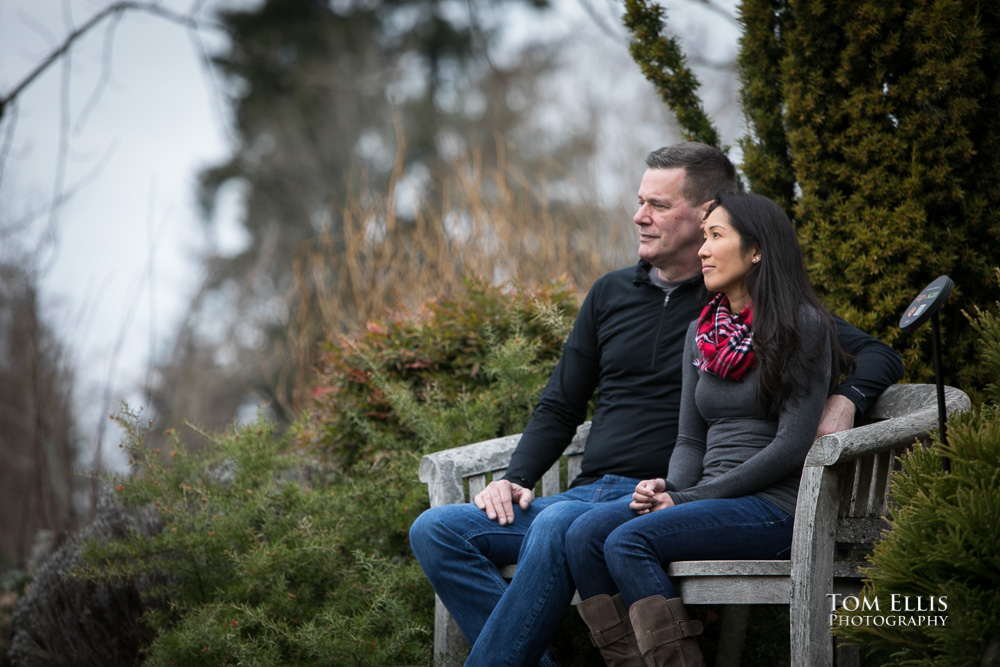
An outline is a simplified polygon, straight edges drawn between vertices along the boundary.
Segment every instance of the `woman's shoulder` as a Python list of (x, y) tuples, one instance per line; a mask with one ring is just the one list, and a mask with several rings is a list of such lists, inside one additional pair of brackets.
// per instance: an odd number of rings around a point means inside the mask
[(827, 322), (830, 316), (827, 311), (808, 303), (800, 303), (797, 315), (797, 325), (801, 328), (817, 328)]
[(824, 339), (827, 345), (831, 344), (830, 336), (834, 334), (831, 315), (826, 309), (817, 307), (811, 304), (800, 304), (797, 320), (797, 329), (800, 342), (807, 349), (824, 344)]
[(688, 325), (684, 340), (684, 350), (683, 354), (685, 359), (694, 357), (697, 349), (696, 337), (697, 333), (699, 320), (697, 318)]

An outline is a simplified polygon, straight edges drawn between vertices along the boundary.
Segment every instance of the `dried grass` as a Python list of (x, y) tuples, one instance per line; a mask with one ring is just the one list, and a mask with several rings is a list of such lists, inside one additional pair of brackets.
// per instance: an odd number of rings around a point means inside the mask
[(385, 194), (370, 192), (363, 174), (350, 186), (347, 204), (328, 217), (343, 224), (324, 224), (323, 233), (304, 248), (294, 263), (295, 296), (284, 356), (291, 361), (270, 382), (292, 390), (274, 394), (289, 396), (285, 410), (295, 415), (306, 402), (317, 341), (364, 328), (369, 321), (416, 309), (422, 302), (460, 287), (466, 276), (482, 276), (496, 283), (544, 284), (560, 279), (585, 291), (601, 274), (635, 261), (635, 227), (628, 218), (602, 209), (584, 186), (575, 181), (556, 164), (546, 164), (529, 174), (509, 162), (501, 149), (495, 165), (486, 165), (478, 153), (453, 162), (445, 176), (438, 178), (428, 190), (437, 194), (432, 201), (418, 196), (402, 177), (402, 152), (397, 156), (396, 167)]

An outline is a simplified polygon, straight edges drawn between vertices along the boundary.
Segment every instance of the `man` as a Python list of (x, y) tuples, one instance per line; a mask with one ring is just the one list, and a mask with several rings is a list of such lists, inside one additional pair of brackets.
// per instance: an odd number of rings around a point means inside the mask
[[(638, 193), (638, 209), (633, 219), (639, 230), (638, 266), (605, 274), (590, 289), (560, 358), (502, 478), (491, 483), (470, 504), (436, 506), (417, 518), (410, 530), (411, 546), (431, 584), (472, 646), (466, 665), (555, 665), (546, 648), (569, 606), (575, 587), (566, 565), (564, 537), (569, 525), (598, 504), (629, 499), (639, 480), (664, 476), (676, 436), (681, 383), (680, 362), (688, 323), (697, 318), (706, 300), (697, 251), (702, 243), (701, 221), (714, 199), (739, 189), (735, 168), (723, 153), (704, 144), (684, 143), (650, 152)], [(852, 427), (855, 412), (864, 412), (884, 388), (902, 378), (901, 357), (883, 344), (839, 320), (838, 331), (843, 347), (857, 356), (858, 370), (829, 397), (817, 436)], [(598, 397), (579, 476), (563, 494), (535, 499), (532, 490), (537, 480), (561, 454), (584, 419), (595, 389)], [(517, 562), (516, 577), (509, 584), (499, 575), (499, 567)]]

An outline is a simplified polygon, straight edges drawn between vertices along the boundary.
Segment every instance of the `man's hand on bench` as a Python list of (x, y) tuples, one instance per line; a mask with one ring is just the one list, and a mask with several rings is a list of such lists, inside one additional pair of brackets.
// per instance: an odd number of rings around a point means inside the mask
[(501, 525), (506, 525), (514, 522), (513, 504), (516, 502), (522, 510), (527, 510), (533, 499), (533, 491), (506, 480), (497, 480), (492, 482), (474, 497), (475, 505), (485, 511), (491, 520), (495, 520)]

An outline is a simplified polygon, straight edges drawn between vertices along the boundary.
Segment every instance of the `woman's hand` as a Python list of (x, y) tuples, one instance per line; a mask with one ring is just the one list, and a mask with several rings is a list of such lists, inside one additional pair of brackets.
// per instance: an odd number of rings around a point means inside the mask
[(641, 515), (673, 506), (672, 498), (665, 491), (665, 480), (659, 477), (658, 479), (644, 480), (637, 484), (630, 507), (634, 511)]

